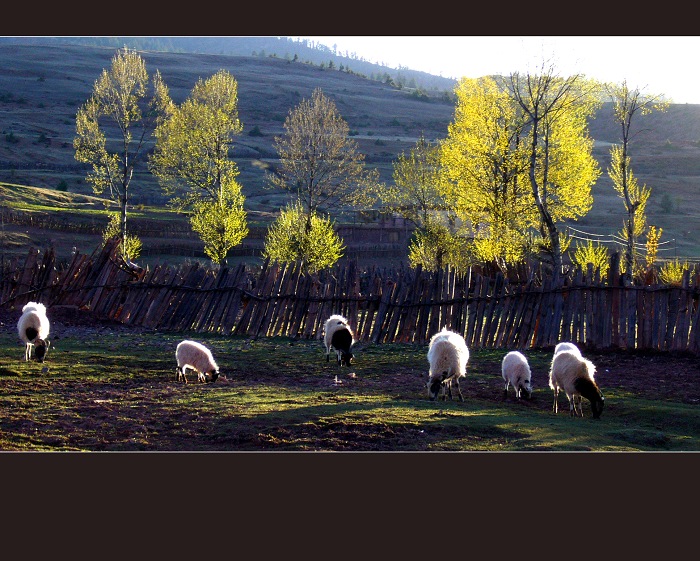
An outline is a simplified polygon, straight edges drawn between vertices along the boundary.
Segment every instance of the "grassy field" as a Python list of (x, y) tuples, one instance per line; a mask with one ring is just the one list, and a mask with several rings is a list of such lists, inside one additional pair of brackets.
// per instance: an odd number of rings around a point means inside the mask
[[(506, 351), (474, 349), (462, 386), (465, 401), (428, 401), (425, 386), (428, 374), (425, 346), (356, 344), (356, 360), (351, 368), (339, 368), (333, 360), (327, 362), (321, 341), (274, 338), (254, 340), (219, 335), (140, 332), (129, 331), (118, 326), (102, 327), (53, 326), (53, 344), (45, 363), (23, 362), (23, 348), (8, 318), (0, 335), (0, 451), (543, 451), (700, 451), (700, 420), (696, 394), (688, 395), (669, 375), (663, 396), (652, 387), (630, 383), (633, 360), (638, 370), (658, 380), (658, 372), (672, 369), (663, 357), (603, 356), (593, 358), (599, 367), (598, 381), (607, 401), (601, 419), (592, 420), (589, 403), (584, 401), (584, 419), (569, 417), (567, 399), (561, 395), (559, 415), (552, 412), (552, 393), (546, 383), (551, 352), (527, 351), (533, 374), (533, 400), (517, 402), (511, 392), (505, 400), (499, 364)], [(215, 383), (199, 384), (193, 375), (187, 385), (176, 381), (174, 349), (184, 337), (202, 341), (212, 349), (223, 374)]]

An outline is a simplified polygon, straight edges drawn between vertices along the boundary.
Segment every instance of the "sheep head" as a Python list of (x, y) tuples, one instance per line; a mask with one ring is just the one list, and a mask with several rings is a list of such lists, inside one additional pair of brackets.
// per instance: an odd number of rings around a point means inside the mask
[(33, 342), (35, 349), (35, 357), (37, 361), (43, 363), (50, 347), (50, 341), (37, 338)]
[(518, 391), (518, 397), (519, 399), (524, 391), (526, 399), (531, 399), (532, 395), (532, 386), (530, 380), (521, 380), (517, 383), (519, 384)]
[(338, 362), (340, 366), (350, 366), (354, 358), (354, 356), (351, 352), (347, 351), (349, 352), (340, 351), (339, 356), (339, 360)]
[(430, 400), (435, 401), (439, 394), (440, 390), (443, 386), (449, 374), (446, 371), (439, 375), (429, 378), (427, 385)]

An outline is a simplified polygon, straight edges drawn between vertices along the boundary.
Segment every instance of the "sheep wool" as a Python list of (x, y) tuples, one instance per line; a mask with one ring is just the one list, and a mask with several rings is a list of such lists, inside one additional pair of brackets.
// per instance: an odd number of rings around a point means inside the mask
[(456, 387), (460, 400), (464, 402), (459, 383), (459, 379), (466, 376), (466, 369), (469, 358), (469, 352), (464, 337), (444, 327), (441, 331), (433, 335), (430, 341), (427, 356), (429, 364), (429, 377), (427, 385), (430, 400), (434, 401), (442, 390), (444, 400), (449, 396), (452, 401), (452, 385)]
[(219, 368), (210, 350), (200, 343), (190, 340), (184, 340), (178, 344), (176, 349), (177, 371), (177, 381), (183, 380), (187, 385), (186, 370), (190, 369), (198, 373), (198, 381), (206, 382), (208, 376), (211, 382), (215, 382), (219, 375)]
[(353, 332), (346, 318), (341, 315), (335, 314), (329, 317), (324, 324), (324, 342), (326, 350), (327, 363), (329, 360), (331, 350), (335, 348), (338, 366), (349, 366), (354, 358), (351, 348), (355, 342)]
[(20, 338), (25, 344), (25, 361), (30, 360), (33, 351), (36, 360), (43, 363), (51, 343), (47, 340), (50, 330), (50, 323), (47, 315), (46, 308), (42, 303), (32, 302), (28, 302), (22, 309), (22, 314), (19, 319), (17, 324), (18, 334)]
[(555, 354), (550, 371), (549, 384), (554, 393), (553, 412), (558, 413), (558, 394), (561, 389), (566, 393), (570, 406), (570, 415), (583, 417), (581, 402), (583, 396), (590, 401), (593, 418), (600, 418), (604, 405), (604, 398), (595, 380), (595, 365), (575, 351), (565, 350)]
[(531, 377), (531, 370), (526, 357), (521, 353), (517, 351), (511, 351), (505, 355), (502, 361), (502, 376), (505, 383), (503, 395), (504, 400), (507, 397), (509, 385), (513, 385), (517, 399), (521, 399), (523, 390), (529, 400), (532, 394)]
[(581, 352), (575, 344), (571, 342), (561, 342), (556, 345), (554, 352), (554, 356), (555, 355), (562, 351), (571, 351), (581, 356)]

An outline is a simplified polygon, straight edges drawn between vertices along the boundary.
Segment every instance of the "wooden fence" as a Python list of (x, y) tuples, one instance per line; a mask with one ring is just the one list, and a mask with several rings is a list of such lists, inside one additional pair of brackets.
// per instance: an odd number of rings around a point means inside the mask
[(408, 268), (393, 270), (374, 268), (360, 270), (353, 261), (320, 274), (305, 275), (298, 264), (264, 263), (261, 272), (253, 273), (242, 264), (236, 267), (206, 267), (197, 262), (176, 267), (159, 265), (150, 270), (131, 271), (118, 261), (114, 243), (89, 256), (76, 253), (68, 264), (57, 268), (52, 250), (47, 250), (42, 256), (31, 250), (24, 263), (14, 262), (4, 270), (0, 288), (0, 308), (18, 314), (23, 304), (32, 299), (53, 306), (72, 306), (121, 323), (166, 331), (189, 331), (252, 336), (284, 336), (296, 338), (321, 338), (323, 321), (334, 312), (347, 316), (359, 341), (379, 343), (398, 342), (424, 344), (445, 325), (465, 336), (468, 346), (513, 349), (549, 348), (562, 340), (571, 340), (588, 349), (643, 349), (700, 353), (699, 275), (686, 272), (682, 285), (622, 286), (618, 272), (618, 254), (612, 255), (609, 279), (604, 283), (591, 271), (577, 271), (558, 286), (531, 274), (529, 279), (505, 278), (502, 274), (486, 275), (474, 268), (461, 275), (448, 269), (434, 273)]

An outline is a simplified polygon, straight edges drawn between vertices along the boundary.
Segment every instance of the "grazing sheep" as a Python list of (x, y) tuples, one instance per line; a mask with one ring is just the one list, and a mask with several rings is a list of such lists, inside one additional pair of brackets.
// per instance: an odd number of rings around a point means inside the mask
[(530, 399), (532, 394), (531, 377), (531, 371), (526, 357), (521, 353), (517, 351), (511, 351), (505, 355), (502, 361), (502, 376), (505, 382), (505, 386), (503, 394), (504, 399), (507, 397), (509, 384), (513, 386), (517, 400), (521, 399), (521, 394), (524, 389), (527, 399)]
[(198, 381), (206, 382), (209, 375), (211, 382), (215, 382), (219, 375), (219, 368), (215, 361), (211, 352), (208, 348), (197, 342), (189, 340), (184, 340), (178, 344), (176, 349), (177, 371), (177, 381), (183, 379), (186, 385), (188, 383), (186, 377), (186, 369), (190, 369), (196, 371), (198, 376)]
[(30, 360), (33, 348), (36, 360), (43, 363), (51, 343), (47, 339), (50, 329), (50, 323), (47, 316), (44, 304), (33, 302), (28, 302), (22, 309), (22, 314), (18, 321), (17, 328), (20, 339), (25, 343), (25, 361)]
[(553, 412), (558, 413), (558, 390), (563, 389), (567, 396), (570, 406), (570, 415), (583, 417), (581, 405), (582, 396), (587, 398), (591, 404), (593, 418), (600, 418), (604, 405), (604, 398), (594, 379), (595, 367), (593, 363), (576, 352), (568, 350), (558, 352), (554, 357), (550, 372), (549, 385), (554, 391)]
[(456, 386), (460, 400), (464, 402), (459, 383), (459, 378), (466, 376), (466, 368), (469, 357), (469, 352), (464, 337), (444, 327), (441, 331), (433, 335), (430, 341), (427, 356), (429, 364), (429, 378), (427, 384), (430, 400), (434, 401), (438, 396), (441, 389), (443, 394), (443, 401), (445, 401), (448, 393), (452, 401), (452, 384)]
[(326, 349), (327, 363), (329, 359), (331, 348), (336, 349), (337, 362), (339, 366), (350, 366), (354, 356), (350, 349), (355, 342), (352, 330), (349, 325), (347, 319), (340, 315), (334, 314), (327, 319), (324, 325), (324, 342)]

